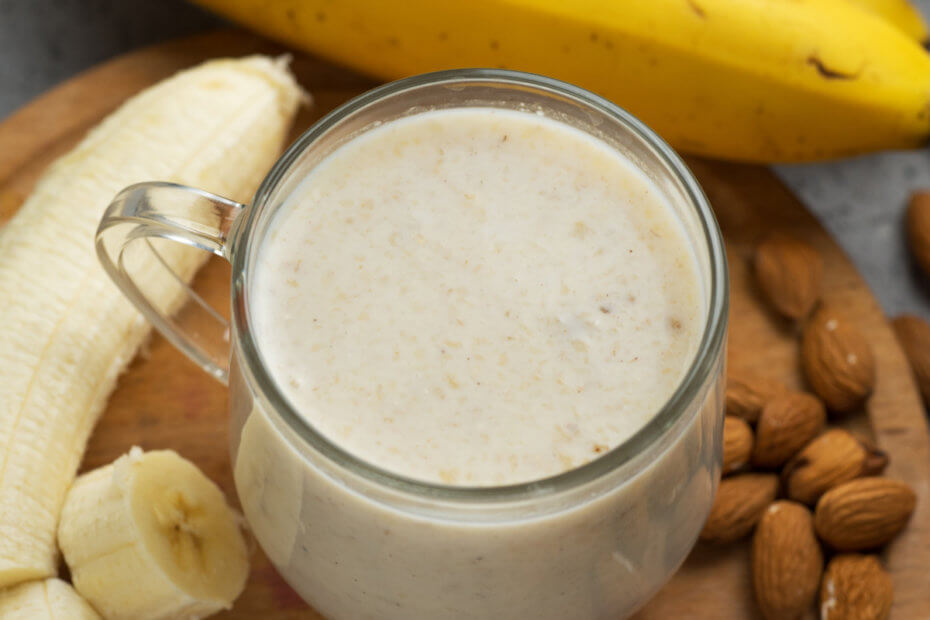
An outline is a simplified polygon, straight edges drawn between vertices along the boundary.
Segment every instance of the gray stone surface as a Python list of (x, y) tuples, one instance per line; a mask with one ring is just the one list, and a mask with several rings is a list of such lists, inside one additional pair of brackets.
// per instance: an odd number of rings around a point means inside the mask
[(175, 37), (198, 32), (218, 24), (219, 20), (199, 9), (179, 0), (0, 0), (0, 117), (4, 117), (18, 107), (55, 84), (99, 62), (128, 50)]
[[(222, 22), (179, 0), (0, 0), (0, 118), (47, 88), (96, 63), (133, 48), (214, 27)], [(930, 188), (930, 153), (925, 150), (908, 153), (887, 153), (840, 162), (777, 167), (778, 174), (793, 188), (852, 257), (890, 315), (910, 310), (930, 318), (930, 284), (914, 271), (902, 242), (901, 219), (907, 195), (915, 188)], [(930, 14), (930, 0), (918, 0), (926, 14)]]
[(930, 152), (922, 150), (917, 152), (894, 152), (868, 156), (846, 161), (776, 167), (776, 172), (796, 193), (846, 250), (877, 296), (886, 312), (892, 316), (905, 312), (916, 313), (930, 320), (930, 281), (917, 270), (911, 260), (904, 237), (903, 220), (909, 194), (915, 189), (930, 188)]

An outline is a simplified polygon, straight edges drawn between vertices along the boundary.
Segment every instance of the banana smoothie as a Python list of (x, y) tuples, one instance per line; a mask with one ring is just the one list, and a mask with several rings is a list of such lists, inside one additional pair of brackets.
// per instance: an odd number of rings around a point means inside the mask
[(546, 117), (513, 111), (478, 108), (430, 112), (387, 123), (345, 144), (319, 165), (276, 216), (257, 265), (253, 306), (258, 341), (272, 374), (294, 406), (319, 431), (351, 453), (401, 476), (453, 485), (504, 485), (552, 476), (597, 458), (630, 436), (655, 414), (677, 385), (696, 348), (704, 315), (695, 259), (678, 218), (644, 174), (609, 146), (574, 128)]
[[(283, 193), (261, 236), (248, 286), (250, 321), (264, 370), (296, 417), (320, 435), (316, 440), (277, 417), (283, 405), (250, 398), (240, 369), (231, 369), (233, 411), (235, 479), (243, 510), (263, 549), (293, 587), (324, 616), (337, 619), (618, 618), (640, 606), (668, 578), (690, 549), (709, 509), (720, 466), (720, 355), (708, 363), (706, 376), (675, 406), (681, 410), (642, 448), (617, 448), (647, 426), (675, 392), (695, 358), (708, 320), (708, 259), (690, 206), (643, 160), (635, 160), (619, 147), (550, 113), (478, 106), (422, 111), (351, 131)], [(625, 449), (631, 455), (626, 466), (607, 465)], [(577, 470), (587, 465), (605, 467), (594, 477)]]

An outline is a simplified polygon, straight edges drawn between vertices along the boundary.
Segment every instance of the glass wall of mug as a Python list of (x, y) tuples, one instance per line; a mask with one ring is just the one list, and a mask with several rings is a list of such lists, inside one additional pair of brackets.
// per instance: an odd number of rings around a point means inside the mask
[[(503, 71), (463, 70), (412, 78), (374, 90), (335, 111), (307, 132), (276, 165), (236, 228), (230, 250), (233, 267), (233, 349), (230, 369), (232, 457), (236, 486), (247, 520), (263, 549), (287, 581), (320, 612), (331, 618), (615, 618), (633, 612), (663, 585), (687, 556), (709, 510), (719, 474), (722, 426), (722, 373), (727, 303), (727, 272), (719, 230), (702, 192), (682, 161), (647, 128), (615, 106), (582, 90), (545, 78)], [(618, 149), (650, 177), (675, 209), (694, 248), (704, 294), (706, 318), (700, 348), (676, 392), (648, 424), (627, 441), (591, 463), (549, 479), (505, 487), (469, 488), (426, 483), (400, 477), (349, 454), (317, 431), (288, 404), (263, 363), (250, 326), (250, 285), (257, 254), (275, 211), (313, 167), (342, 143), (385, 121), (429, 110), (467, 106), (492, 106), (543, 114), (582, 129)]]

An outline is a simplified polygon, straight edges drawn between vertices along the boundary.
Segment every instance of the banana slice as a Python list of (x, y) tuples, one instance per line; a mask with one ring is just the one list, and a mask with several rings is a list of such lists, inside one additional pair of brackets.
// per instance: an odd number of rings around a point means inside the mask
[(56, 578), (27, 582), (15, 587), (0, 591), (0, 618), (7, 620), (100, 620), (100, 617), (86, 601), (78, 595), (68, 583)]
[(80, 476), (71, 487), (64, 504), (58, 535), (59, 545), (71, 573), (76, 590), (109, 620), (125, 619), (200, 618), (230, 607), (243, 588), (248, 574), (247, 548), (236, 517), (219, 488), (191, 463), (172, 451), (143, 452), (137, 447), (111, 464)]

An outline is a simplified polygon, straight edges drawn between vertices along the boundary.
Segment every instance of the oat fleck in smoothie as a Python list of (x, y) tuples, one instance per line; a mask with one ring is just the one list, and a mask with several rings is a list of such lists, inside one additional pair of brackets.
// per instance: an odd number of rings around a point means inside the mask
[(422, 113), (376, 127), (342, 145), (311, 172), (278, 213), (262, 246), (252, 291), (252, 309), (258, 344), (266, 364), (295, 409), (330, 440), (362, 459), (402, 476), (447, 485), (483, 486), (511, 484), (555, 475), (591, 461), (627, 439), (653, 416), (676, 388), (695, 352), (706, 312), (695, 257), (679, 220), (656, 186), (622, 154), (586, 133), (541, 115), (490, 108), (462, 108)]

